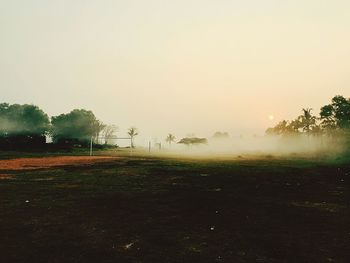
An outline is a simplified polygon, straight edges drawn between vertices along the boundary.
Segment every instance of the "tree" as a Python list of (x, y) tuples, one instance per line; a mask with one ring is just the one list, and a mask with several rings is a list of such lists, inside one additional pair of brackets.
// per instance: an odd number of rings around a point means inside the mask
[(282, 121), (280, 121), (275, 127), (271, 128), (269, 128), (266, 130), (266, 134), (271, 135), (282, 135), (287, 133), (290, 128), (289, 126), (288, 128), (288, 121), (284, 120)]
[(93, 138), (92, 138), (94, 143), (99, 144), (99, 139), (100, 135), (105, 128), (107, 126), (100, 121), (96, 119), (94, 123), (93, 124), (93, 129), (94, 131)]
[(137, 128), (133, 127), (131, 127), (130, 129), (129, 127), (128, 134), (130, 136), (131, 142), (131, 147), (134, 148), (135, 148), (134, 142), (134, 138), (139, 134), (137, 130)]
[(103, 128), (103, 124), (98, 120), (96, 118), (92, 111), (81, 109), (73, 109), (70, 113), (66, 114), (62, 114), (57, 116), (52, 117), (51, 121), (52, 125), (51, 133), (54, 143), (65, 144), (74, 144), (87, 145), (92, 137), (95, 142), (97, 137)]
[(270, 127), (266, 129), (265, 134), (269, 136), (274, 136), (278, 134), (275, 133), (275, 129), (272, 127)]
[(105, 125), (105, 126), (102, 132), (103, 133), (104, 141), (105, 139), (105, 144), (110, 144), (110, 142), (113, 138), (114, 137), (116, 132), (118, 131), (118, 127), (115, 125)]
[(337, 123), (335, 117), (333, 113), (333, 109), (334, 110), (332, 105), (326, 105), (322, 107), (320, 112), (321, 128), (329, 135), (330, 135), (335, 131), (337, 127)]
[(172, 134), (168, 134), (168, 135), (165, 140), (169, 145), (170, 148), (171, 146), (171, 145), (174, 141), (175, 143), (176, 137)]
[(321, 108), (320, 117), (322, 126), (327, 128), (330, 129), (350, 129), (350, 100), (338, 95), (338, 96), (333, 97), (331, 104), (325, 106)]
[(184, 137), (186, 138), (182, 138), (178, 143), (180, 144), (184, 144), (188, 146), (192, 145), (207, 144), (208, 142), (209, 141), (205, 138), (189, 137)]
[(316, 125), (313, 126), (310, 132), (311, 135), (315, 136), (319, 136), (323, 134), (323, 131), (321, 126), (316, 124)]
[(16, 104), (11, 105), (3, 102), (0, 106), (0, 132), (1, 144), (4, 145), (19, 147), (27, 146), (29, 145), (38, 146), (42, 145), (46, 143), (46, 134), (48, 133), (50, 125), (49, 119), (46, 113), (45, 113), (38, 107), (34, 105), (30, 105), (26, 104), (22, 105)]
[(288, 121), (284, 120), (278, 123), (275, 127), (266, 129), (266, 134), (269, 135), (281, 135), (285, 137), (288, 136), (288, 137), (297, 135), (301, 133), (302, 132), (304, 132), (308, 134), (316, 133), (316, 122), (317, 118), (311, 114), (312, 110), (313, 109), (307, 108), (306, 109), (302, 109), (303, 111), (303, 115), (301, 115), (295, 119), (291, 121)]
[(300, 127), (305, 133), (310, 134), (316, 125), (316, 116), (313, 116), (312, 113), (312, 109), (310, 108), (303, 108), (302, 111), (303, 111), (303, 115), (299, 116), (298, 121), (299, 119)]
[(227, 132), (220, 132), (218, 131), (217, 133), (216, 131), (212, 137), (214, 139), (229, 139), (230, 136), (229, 135)]
[(300, 117), (289, 122), (288, 126), (287, 124), (286, 130), (284, 135), (287, 136), (295, 136), (299, 134), (301, 132), (299, 131), (302, 127), (302, 124), (300, 120)]

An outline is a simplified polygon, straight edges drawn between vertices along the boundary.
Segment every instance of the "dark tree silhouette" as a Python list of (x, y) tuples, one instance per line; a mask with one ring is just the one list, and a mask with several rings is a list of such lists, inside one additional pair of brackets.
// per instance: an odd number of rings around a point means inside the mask
[(288, 121), (284, 120), (280, 122), (273, 128), (269, 128), (266, 130), (266, 134), (271, 135), (282, 135), (287, 133), (290, 128), (288, 125)]
[(266, 129), (266, 133), (268, 135), (280, 135), (283, 137), (290, 137), (299, 135), (303, 129), (303, 126), (302, 119), (299, 115), (299, 117), (291, 121), (288, 121), (284, 120), (278, 123), (275, 127)]
[(176, 138), (173, 134), (168, 134), (168, 135), (165, 140), (169, 145), (170, 147), (172, 143), (175, 142)]
[(217, 133), (216, 131), (212, 137), (214, 139), (228, 139), (230, 137), (228, 133), (226, 132), (220, 132), (218, 131)]
[(30, 105), (26, 104), (22, 105), (16, 104), (11, 105), (3, 102), (0, 106), (0, 145), (7, 147), (24, 147), (41, 146), (46, 143), (46, 135), (49, 130), (50, 124), (48, 116), (41, 109), (34, 105)]
[(301, 124), (300, 118), (296, 118), (298, 119), (293, 120), (287, 125), (287, 129), (285, 134), (284, 135), (290, 136), (294, 136), (299, 134), (300, 132), (301, 127), (302, 129), (302, 122)]
[(180, 144), (184, 144), (188, 146), (193, 145), (207, 144), (208, 142), (206, 138), (189, 137), (185, 137), (187, 138), (182, 138), (178, 143)]
[(302, 129), (305, 133), (310, 134), (316, 125), (316, 120), (317, 120), (316, 116), (313, 116), (312, 113), (312, 109), (310, 108), (303, 108), (302, 111), (303, 111), (303, 115), (299, 116), (300, 125)]
[(320, 113), (321, 125), (322, 129), (327, 133), (325, 134), (331, 135), (335, 131), (337, 127), (337, 123), (335, 117), (333, 113), (333, 109), (334, 110), (332, 105), (326, 105), (322, 107)]
[(350, 129), (350, 100), (338, 95), (338, 96), (333, 97), (331, 104), (325, 106), (321, 108), (320, 117), (322, 126), (328, 129)]
[(303, 114), (294, 120), (290, 121), (282, 121), (275, 126), (266, 130), (266, 135), (277, 135), (288, 136), (302, 134), (317, 136), (321, 136), (322, 134), (326, 134), (330, 136), (337, 135), (336, 137), (350, 138), (350, 100), (340, 95), (333, 97), (331, 104), (323, 106), (320, 111), (320, 117), (314, 116), (311, 108), (302, 108)]
[(98, 120), (96, 118), (92, 111), (81, 109), (76, 109), (67, 114), (62, 114), (58, 116), (52, 117), (52, 125), (51, 134), (54, 142), (60, 144), (66, 144), (70, 145), (74, 144), (87, 145), (90, 141), (92, 137), (95, 142), (98, 135), (103, 128), (103, 124)]
[(128, 135), (130, 136), (131, 142), (131, 147), (134, 148), (135, 148), (134, 142), (134, 138), (139, 134), (137, 128), (133, 127), (132, 127), (128, 129)]

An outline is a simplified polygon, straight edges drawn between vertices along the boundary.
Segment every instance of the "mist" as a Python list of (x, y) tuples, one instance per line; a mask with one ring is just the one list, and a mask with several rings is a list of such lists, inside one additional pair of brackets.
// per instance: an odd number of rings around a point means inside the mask
[[(193, 145), (184, 145), (176, 143), (170, 145), (165, 142), (160, 142), (156, 140), (150, 141), (145, 140), (142, 142), (138, 139), (137, 146), (145, 152), (151, 155), (162, 156), (192, 157), (213, 158), (219, 158), (223, 157), (232, 158), (242, 158), (247, 157), (251, 158), (272, 157), (308, 156), (319, 157), (334, 157), (339, 156), (347, 151), (347, 137), (342, 135), (334, 137), (321, 136), (317, 137), (305, 136), (283, 137), (277, 136), (269, 136), (235, 136), (225, 139), (219, 139), (209, 138), (207, 144)], [(127, 143), (120, 145), (127, 146)]]

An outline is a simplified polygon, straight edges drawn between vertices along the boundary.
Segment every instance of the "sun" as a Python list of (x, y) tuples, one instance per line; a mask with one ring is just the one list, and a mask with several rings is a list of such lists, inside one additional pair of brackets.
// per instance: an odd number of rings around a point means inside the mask
[(275, 119), (274, 115), (269, 115), (268, 118), (271, 122), (272, 121)]

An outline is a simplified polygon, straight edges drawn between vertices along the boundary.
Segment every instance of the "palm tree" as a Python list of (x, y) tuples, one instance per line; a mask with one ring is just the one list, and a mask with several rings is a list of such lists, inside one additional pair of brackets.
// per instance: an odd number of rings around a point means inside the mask
[(312, 109), (310, 108), (303, 108), (302, 110), (303, 112), (303, 116), (302, 114), (299, 118), (302, 125), (302, 130), (308, 134), (312, 131), (312, 129), (316, 124), (316, 117), (312, 115)]
[(132, 127), (128, 129), (128, 135), (130, 136), (131, 142), (131, 147), (134, 148), (135, 148), (134, 143), (134, 136), (135, 138), (138, 134), (137, 128), (133, 127)]
[(171, 148), (171, 144), (174, 142), (175, 142), (176, 137), (172, 134), (168, 134), (168, 135), (165, 140), (169, 145)]

